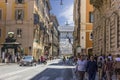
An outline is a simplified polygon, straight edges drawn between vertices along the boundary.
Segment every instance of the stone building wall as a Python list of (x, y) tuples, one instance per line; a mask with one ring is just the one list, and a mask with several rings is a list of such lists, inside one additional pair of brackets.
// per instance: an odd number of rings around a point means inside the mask
[(120, 35), (120, 12), (119, 8), (120, 10), (120, 4), (119, 6), (120, 1), (118, 0), (98, 0), (103, 2), (102, 3), (101, 5), (96, 2), (98, 1), (94, 0), (97, 1), (92, 3), (93, 5), (96, 4), (100, 6), (98, 7), (94, 6), (94, 22), (93, 33), (94, 37), (93, 42), (93, 52), (97, 54), (107, 54), (112, 53), (110, 54), (115, 54), (119, 53), (120, 47), (120, 37), (119, 39)]

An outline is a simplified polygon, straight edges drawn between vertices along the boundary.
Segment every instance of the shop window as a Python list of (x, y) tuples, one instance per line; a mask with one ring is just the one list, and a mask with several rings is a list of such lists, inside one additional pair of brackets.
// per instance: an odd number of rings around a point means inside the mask
[(18, 20), (23, 20), (24, 18), (24, 13), (23, 9), (17, 9), (15, 12), (15, 19)]
[(17, 37), (22, 37), (22, 29), (17, 29)]

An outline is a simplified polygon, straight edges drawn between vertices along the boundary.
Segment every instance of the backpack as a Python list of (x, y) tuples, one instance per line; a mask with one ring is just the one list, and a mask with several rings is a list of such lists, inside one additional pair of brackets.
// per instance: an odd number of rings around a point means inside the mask
[(97, 65), (99, 67), (97, 68), (102, 68), (102, 62), (100, 60)]

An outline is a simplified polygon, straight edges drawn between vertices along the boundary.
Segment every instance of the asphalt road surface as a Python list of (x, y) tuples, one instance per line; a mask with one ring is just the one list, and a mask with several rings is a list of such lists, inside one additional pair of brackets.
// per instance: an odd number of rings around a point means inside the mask
[(64, 64), (58, 59), (55, 60), (49, 61), (48, 61), (47, 65), (41, 64), (40, 64), (36, 66), (23, 66), (21, 67), (17, 64), (9, 64), (1, 66), (0, 67), (0, 80), (75, 80), (75, 79), (73, 72), (73, 68), (75, 67), (70, 65)]

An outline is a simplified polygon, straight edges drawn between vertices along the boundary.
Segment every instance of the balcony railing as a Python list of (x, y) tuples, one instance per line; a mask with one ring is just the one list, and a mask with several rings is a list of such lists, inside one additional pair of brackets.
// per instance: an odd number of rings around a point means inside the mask
[(103, 0), (90, 0), (90, 4), (91, 4), (96, 8), (100, 8), (102, 6), (103, 2)]

